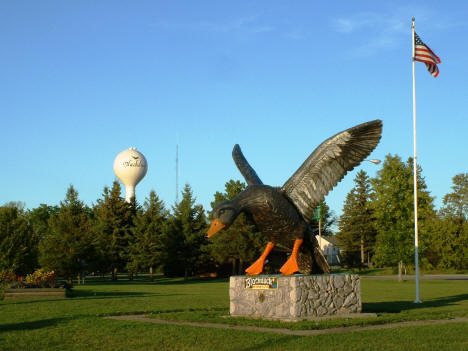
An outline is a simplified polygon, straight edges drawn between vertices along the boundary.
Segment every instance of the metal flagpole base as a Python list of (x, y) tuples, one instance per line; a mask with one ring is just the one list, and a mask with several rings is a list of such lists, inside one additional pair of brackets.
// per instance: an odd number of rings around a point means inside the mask
[(415, 300), (414, 303), (422, 303), (422, 301), (420, 300)]

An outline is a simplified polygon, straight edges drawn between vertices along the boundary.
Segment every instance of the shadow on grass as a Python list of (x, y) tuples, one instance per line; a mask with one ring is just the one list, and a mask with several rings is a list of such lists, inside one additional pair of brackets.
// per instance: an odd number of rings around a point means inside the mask
[[(228, 278), (194, 278), (186, 280), (181, 279), (179, 280), (175, 280), (175, 278), (164, 278), (162, 279), (157, 281), (155, 280), (152, 284), (157, 283), (155, 284), (162, 285), (189, 285), (193, 284), (214, 283), (222, 283), (222, 282), (226, 283), (229, 281)], [(152, 282), (147, 282), (150, 283)]]
[(157, 295), (159, 294), (155, 294), (146, 292), (120, 291), (122, 292), (110, 291), (101, 291), (87, 290), (82, 289), (78, 290), (73, 290), (71, 296), (75, 298), (78, 297), (82, 298), (85, 297), (99, 298), (100, 297), (104, 298), (111, 297), (140, 297)]
[(8, 300), (7, 303), (17, 305), (25, 304), (38, 303), (52, 303), (50, 302), (59, 303), (64, 302), (67, 300), (65, 299), (50, 299), (43, 298), (39, 299), (26, 299), (24, 300), (20, 299)]
[(12, 303), (17, 304), (31, 304), (57, 302), (65, 302), (68, 300), (78, 298), (83, 300), (112, 299), (116, 299), (123, 298), (127, 299), (130, 298), (153, 297), (181, 296), (186, 294), (165, 294), (142, 292), (98, 292), (91, 290), (76, 290), (67, 295), (67, 299), (33, 299), (24, 301), (16, 300)]
[(124, 298), (128, 298), (151, 297), (157, 297), (178, 296), (187, 295), (179, 293), (175, 294), (162, 294), (158, 293), (138, 292), (108, 292), (89, 290), (75, 290), (72, 294), (71, 298), (90, 299), (101, 299)]
[(363, 312), (372, 312), (377, 313), (381, 312), (390, 313), (399, 313), (403, 311), (410, 310), (415, 310), (423, 308), (428, 308), (441, 307), (454, 304), (461, 301), (468, 300), (468, 294), (462, 294), (425, 301), (422, 303), (415, 303), (411, 301), (394, 301), (388, 302), (366, 303), (362, 304), (363, 308)]
[(370, 268), (356, 269), (334, 268), (336, 269), (332, 269), (332, 274), (357, 274), (361, 276), (380, 276), (384, 275), (384, 276), (397, 274), (390, 268)]
[(47, 319), (28, 322), (12, 323), (8, 324), (0, 325), (0, 333), (4, 332), (15, 331), (33, 330), (38, 329), (49, 327), (54, 327), (66, 321), (70, 320), (70, 318), (50, 318), (52, 319)]
[[(227, 282), (230, 280), (227, 278), (190, 278), (184, 282), (183, 278), (173, 278), (162, 276), (155, 276), (152, 282), (148, 277), (135, 277), (132, 281), (127, 278), (119, 278), (119, 280), (113, 281), (107, 278), (95, 277), (87, 278), (84, 286), (102, 285), (103, 284), (111, 286), (132, 285), (185, 285), (207, 283)], [(76, 286), (82, 286), (81, 284)]]

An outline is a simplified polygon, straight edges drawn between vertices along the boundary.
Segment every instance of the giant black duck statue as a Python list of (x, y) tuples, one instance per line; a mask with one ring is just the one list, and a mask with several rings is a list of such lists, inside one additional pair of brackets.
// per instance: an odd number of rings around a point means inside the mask
[(269, 241), (262, 255), (245, 271), (249, 275), (257, 275), (262, 273), (266, 258), (276, 245), (289, 249), (292, 253), (279, 271), (284, 275), (290, 275), (298, 272), (306, 274), (317, 273), (330, 273), (330, 268), (309, 225), (314, 216), (314, 210), (334, 186), (351, 170), (362, 162), (375, 149), (381, 137), (382, 121), (377, 120), (361, 124), (341, 132), (324, 141), (321, 145), (317, 147), (296, 172), (280, 188), (264, 185), (243, 155), (239, 145), (234, 145), (233, 158), (239, 170), (249, 186), (231, 201), (225, 201), (214, 207), (212, 224), (208, 232), (208, 238), (230, 226), (242, 211), (251, 217), (261, 232), (269, 237)]

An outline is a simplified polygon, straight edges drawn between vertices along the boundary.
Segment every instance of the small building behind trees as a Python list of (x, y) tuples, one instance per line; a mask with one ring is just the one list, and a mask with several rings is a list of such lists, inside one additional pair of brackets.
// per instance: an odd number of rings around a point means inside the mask
[(333, 236), (322, 236), (320, 239), (318, 235), (317, 238), (321, 249), (327, 261), (330, 266), (341, 265), (340, 256), (339, 258), (340, 252), (339, 243), (337, 239)]

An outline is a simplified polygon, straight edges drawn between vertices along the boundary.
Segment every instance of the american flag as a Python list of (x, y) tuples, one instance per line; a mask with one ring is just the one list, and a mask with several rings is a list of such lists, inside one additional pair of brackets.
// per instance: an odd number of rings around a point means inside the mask
[(439, 70), (436, 64), (441, 63), (440, 58), (425, 44), (422, 41), (418, 35), (414, 32), (415, 47), (414, 60), (425, 63), (428, 70), (431, 75), (435, 77), (439, 76)]

